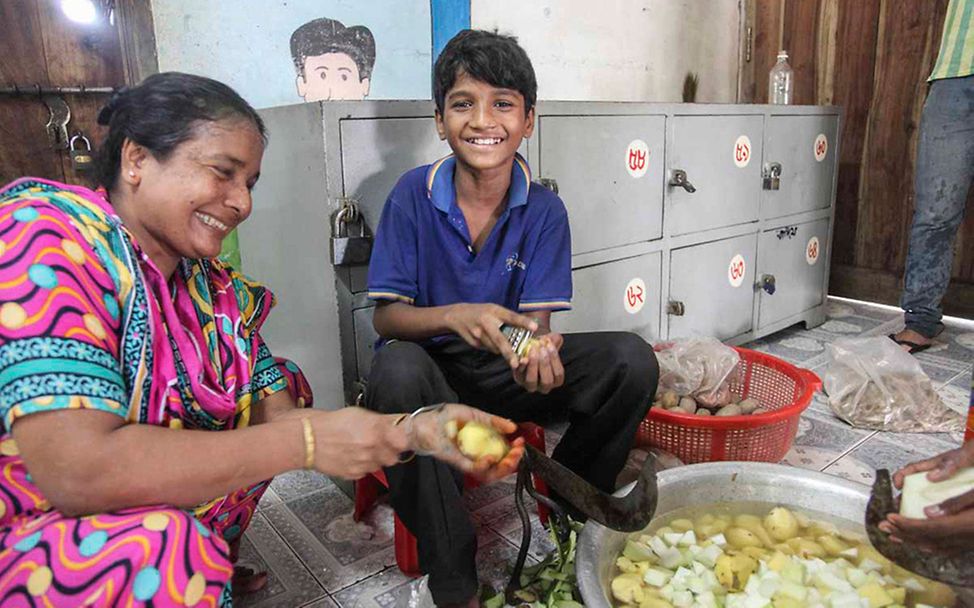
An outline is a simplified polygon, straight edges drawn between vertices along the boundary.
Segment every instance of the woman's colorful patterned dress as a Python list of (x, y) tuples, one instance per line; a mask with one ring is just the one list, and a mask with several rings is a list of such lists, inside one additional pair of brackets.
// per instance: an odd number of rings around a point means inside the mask
[(191, 511), (159, 505), (77, 518), (67, 517), (53, 509), (33, 483), (10, 433), (13, 423), (24, 415), (67, 408), (96, 410), (117, 415), (128, 423), (217, 431), (247, 426), (250, 405), (288, 385), (258, 332), (274, 301), (270, 292), (216, 261), (183, 260), (169, 282), (163, 277), (115, 215), (103, 192), (35, 179), (23, 179), (0, 190), (0, 446), (0, 605), (49, 606), (113, 605), (136, 606), (229, 606), (232, 566), (229, 546), (246, 528), (267, 482), (214, 500)]

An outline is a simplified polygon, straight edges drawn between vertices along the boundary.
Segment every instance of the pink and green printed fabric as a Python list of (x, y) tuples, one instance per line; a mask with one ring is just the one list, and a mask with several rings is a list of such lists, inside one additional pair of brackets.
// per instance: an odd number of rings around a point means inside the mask
[(272, 293), (215, 260), (183, 260), (168, 282), (139, 247), (101, 192), (27, 177), (0, 190), (0, 472), (0, 606), (225, 606), (230, 605), (231, 549), (249, 523), (267, 481), (187, 510), (162, 505), (70, 518), (52, 508), (32, 480), (9, 430), (23, 416), (63, 409), (88, 409), (117, 415), (127, 423), (219, 432), (248, 425), (251, 405), (289, 385), (258, 332), (273, 304)]

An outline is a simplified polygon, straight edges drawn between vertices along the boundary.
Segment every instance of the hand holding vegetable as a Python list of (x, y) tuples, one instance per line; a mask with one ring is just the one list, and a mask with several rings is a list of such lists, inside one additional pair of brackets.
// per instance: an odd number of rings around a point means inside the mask
[(496, 304), (483, 303), (479, 304), (462, 303), (451, 305), (445, 314), (445, 322), (452, 332), (458, 335), (470, 346), (502, 355), (514, 370), (518, 367), (519, 361), (507, 339), (500, 330), (501, 324), (507, 324), (528, 329), (533, 332), (538, 330), (538, 322), (530, 317), (522, 315)]
[[(904, 490), (900, 503), (906, 512), (915, 515), (911, 517), (896, 513), (889, 514), (886, 521), (880, 524), (880, 529), (889, 534), (894, 541), (907, 541), (929, 551), (952, 552), (974, 547), (974, 470), (974, 442), (968, 442), (961, 447), (929, 459), (908, 465), (894, 474), (893, 481), (895, 486)], [(934, 498), (952, 496), (929, 506), (925, 496)], [(926, 473), (918, 478), (913, 476), (908, 482), (907, 477), (919, 473)], [(927, 519), (914, 517), (922, 513)]]
[(444, 404), (426, 412), (407, 418), (403, 424), (411, 447), (419, 454), (432, 456), (484, 481), (490, 481), (509, 475), (515, 471), (524, 452), (523, 439), (515, 440), (503, 454), (497, 451), (485, 453), (468, 449), (466, 455), (455, 439), (463, 432), (469, 443), (483, 448), (485, 441), (477, 439), (478, 434), (487, 436), (513, 433), (517, 427), (512, 421), (460, 404)]
[(559, 355), (559, 351), (564, 341), (562, 336), (557, 333), (550, 333), (533, 338), (525, 355), (520, 359), (518, 367), (514, 372), (515, 380), (529, 392), (538, 392), (545, 394), (563, 385), (565, 377), (564, 368)]

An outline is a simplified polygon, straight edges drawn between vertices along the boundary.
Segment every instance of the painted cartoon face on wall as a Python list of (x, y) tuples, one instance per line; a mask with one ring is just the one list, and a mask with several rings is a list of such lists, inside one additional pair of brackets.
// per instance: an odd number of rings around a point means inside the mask
[(306, 23), (295, 30), (291, 37), (290, 44), (292, 59), (297, 73), (296, 80), (297, 93), (307, 102), (331, 100), (362, 100), (369, 94), (372, 74), (376, 56), (375, 41), (371, 31), (365, 26), (345, 27), (341, 22), (326, 18), (319, 18)]
[(298, 94), (307, 102), (331, 100), (362, 100), (369, 94), (370, 78), (362, 78), (357, 65), (353, 59), (345, 53), (335, 52), (305, 58), (304, 76), (298, 76), (296, 81)]

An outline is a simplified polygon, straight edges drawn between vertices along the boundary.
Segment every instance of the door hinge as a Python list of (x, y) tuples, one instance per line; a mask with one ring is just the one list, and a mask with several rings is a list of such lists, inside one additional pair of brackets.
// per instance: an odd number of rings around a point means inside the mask
[(750, 63), (752, 59), (753, 30), (753, 27), (748, 26), (746, 29), (745, 52), (745, 62)]

